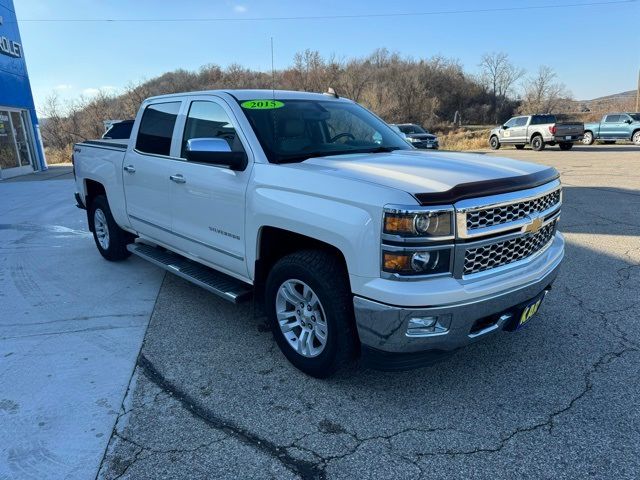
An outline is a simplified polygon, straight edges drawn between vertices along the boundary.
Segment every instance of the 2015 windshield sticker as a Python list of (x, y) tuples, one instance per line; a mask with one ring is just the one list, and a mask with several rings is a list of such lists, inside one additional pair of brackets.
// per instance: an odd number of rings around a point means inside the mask
[(241, 107), (247, 109), (275, 109), (283, 107), (285, 105), (283, 102), (275, 100), (252, 100), (241, 103)]

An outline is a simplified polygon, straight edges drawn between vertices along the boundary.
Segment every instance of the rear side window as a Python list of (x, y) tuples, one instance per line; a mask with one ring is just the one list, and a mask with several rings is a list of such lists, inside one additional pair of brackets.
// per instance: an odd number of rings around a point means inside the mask
[(142, 117), (136, 143), (136, 149), (141, 152), (160, 155), (169, 156), (170, 154), (172, 136), (176, 120), (181, 105), (181, 101), (149, 105), (145, 110)]
[(210, 101), (192, 101), (185, 126), (182, 144), (181, 153), (182, 158), (186, 158), (186, 144), (189, 139), (198, 138), (220, 138), (226, 140), (231, 150), (240, 152), (244, 151), (235, 129), (229, 117), (221, 105)]
[(129, 139), (133, 125), (133, 121), (126, 121), (113, 124), (109, 129), (103, 136), (103, 138), (108, 139)]
[(549, 124), (556, 123), (557, 121), (555, 116), (553, 115), (536, 115), (532, 117), (531, 125), (536, 125)]
[(616, 123), (620, 121), (620, 115), (608, 115), (605, 120), (605, 123)]

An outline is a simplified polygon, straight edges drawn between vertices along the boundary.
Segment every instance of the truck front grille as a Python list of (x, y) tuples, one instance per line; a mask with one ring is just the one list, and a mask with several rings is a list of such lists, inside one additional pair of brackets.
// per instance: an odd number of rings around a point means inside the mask
[(529, 257), (542, 249), (552, 241), (556, 230), (556, 221), (553, 221), (536, 232), (504, 241), (500, 241), (482, 246), (465, 250), (464, 258), (463, 275), (470, 275), (512, 263)]
[(523, 219), (529, 215), (542, 212), (560, 203), (561, 199), (561, 190), (559, 189), (536, 198), (494, 207), (490, 207), (466, 212), (466, 226), (468, 232), (482, 228), (505, 224)]

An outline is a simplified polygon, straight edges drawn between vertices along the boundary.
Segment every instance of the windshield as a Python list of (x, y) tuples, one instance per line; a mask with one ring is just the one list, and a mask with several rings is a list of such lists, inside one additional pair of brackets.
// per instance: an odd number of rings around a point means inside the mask
[(630, 114), (629, 114), (634, 121), (640, 121), (640, 113), (632, 113)]
[(428, 132), (418, 125), (411, 124), (409, 125), (399, 125), (400, 130), (404, 133), (407, 134), (421, 134), (428, 133)]
[(281, 163), (301, 161), (313, 157), (354, 153), (374, 153), (413, 148), (387, 125), (370, 112), (357, 104), (344, 101), (326, 100), (277, 100), (264, 100), (239, 101), (262, 147), (270, 162)]

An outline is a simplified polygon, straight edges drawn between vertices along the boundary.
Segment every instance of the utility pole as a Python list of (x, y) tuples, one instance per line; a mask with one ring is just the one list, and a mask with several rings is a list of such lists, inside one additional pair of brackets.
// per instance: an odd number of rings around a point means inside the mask
[(636, 98), (636, 106), (635, 110), (636, 112), (640, 112), (640, 70), (639, 68), (638, 77), (637, 93)]

